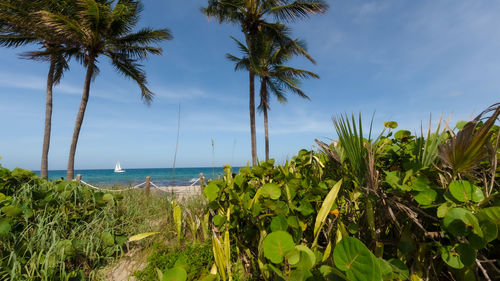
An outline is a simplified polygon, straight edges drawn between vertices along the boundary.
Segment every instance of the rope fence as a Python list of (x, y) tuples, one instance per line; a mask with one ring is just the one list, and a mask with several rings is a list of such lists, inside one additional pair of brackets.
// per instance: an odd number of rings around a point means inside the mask
[[(138, 189), (142, 186), (144, 186), (145, 193), (149, 195), (150, 191), (150, 186), (152, 186), (157, 189), (162, 191), (166, 191), (164, 187), (160, 187), (151, 181), (151, 179), (148, 175), (146, 178), (146, 181), (131, 187), (123, 189), (115, 189), (103, 188), (92, 185), (82, 180), (82, 175), (78, 174), (74, 180), (80, 184), (84, 185), (91, 188), (99, 191), (110, 192), (121, 192), (130, 190), (134, 189)], [(200, 183), (200, 185), (203, 189), (204, 183), (204, 178), (203, 173), (200, 173), (200, 177), (193, 182), (190, 186), (186, 186), (186, 187), (189, 191), (192, 187), (194, 187), (196, 183)]]

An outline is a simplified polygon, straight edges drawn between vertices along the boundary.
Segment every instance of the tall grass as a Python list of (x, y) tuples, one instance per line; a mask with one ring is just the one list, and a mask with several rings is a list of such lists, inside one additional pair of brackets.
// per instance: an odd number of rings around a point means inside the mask
[(22, 184), (9, 191), (12, 195), (9, 201), (0, 202), (0, 207), (7, 204), (19, 207), (23, 212), (14, 218), (0, 212), (0, 220), (8, 221), (12, 226), (12, 230), (0, 238), (0, 280), (64, 280), (99, 279), (98, 270), (112, 260), (120, 256), (127, 250), (126, 243), (129, 236), (142, 232), (157, 230), (163, 227), (158, 221), (167, 221), (172, 199), (167, 196), (146, 196), (142, 191), (134, 190), (103, 199), (104, 194), (73, 183), (38, 180)]

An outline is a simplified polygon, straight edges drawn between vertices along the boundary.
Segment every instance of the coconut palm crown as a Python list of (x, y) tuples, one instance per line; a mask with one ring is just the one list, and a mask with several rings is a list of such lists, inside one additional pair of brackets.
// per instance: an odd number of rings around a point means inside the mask
[(49, 62), (49, 71), (47, 77), (44, 134), (40, 174), (42, 178), (48, 178), (48, 156), (50, 144), (52, 111), (53, 87), (59, 83), (65, 71), (69, 69), (68, 61), (71, 56), (78, 48), (66, 45), (64, 39), (51, 32), (44, 26), (39, 24), (40, 20), (37, 13), (42, 10), (46, 10), (56, 13), (70, 15), (75, 12), (76, 0), (43, 0), (35, 1), (27, 0), (7, 1), (0, 1), (0, 46), (9, 47), (17, 47), (32, 44), (37, 44), (41, 47), (39, 50), (22, 53), (20, 57), (35, 60)]
[[(235, 63), (235, 70), (249, 70), (251, 67), (260, 78), (261, 87), (260, 90), (260, 102), (258, 109), (264, 114), (265, 144), (266, 161), (269, 160), (268, 110), (270, 109), (270, 92), (277, 98), (280, 103), (287, 103), (287, 92), (291, 92), (305, 99), (310, 99), (300, 88), (301, 79), (314, 78), (320, 78), (317, 74), (306, 70), (294, 68), (284, 65), (295, 55), (303, 55), (313, 63), (316, 62), (307, 54), (305, 43), (297, 39), (290, 41), (284, 46), (271, 35), (260, 32), (257, 37), (258, 39), (253, 46), (253, 51), (250, 50), (242, 43), (233, 37), (244, 57), (240, 58), (230, 54), (225, 55), (227, 58)], [(282, 29), (287, 29), (283, 25)]]
[(89, 96), (91, 80), (99, 73), (98, 62), (98, 57), (102, 55), (109, 57), (114, 68), (120, 73), (136, 82), (141, 91), (141, 97), (147, 104), (151, 103), (154, 94), (148, 87), (145, 73), (139, 61), (146, 59), (150, 54), (161, 55), (163, 49), (157, 45), (165, 40), (172, 40), (172, 35), (168, 29), (161, 29), (143, 28), (133, 32), (138, 22), (142, 8), (139, 1), (127, 0), (110, 1), (78, 0), (78, 12), (74, 18), (45, 11), (40, 12), (43, 25), (59, 36), (80, 47), (81, 51), (75, 58), (87, 68), (80, 107), (77, 115), (68, 162), (67, 173), (67, 180), (73, 179), (74, 173), (74, 159), (79, 135)]
[[(279, 24), (271, 23), (266, 20), (273, 18), (278, 21), (291, 22), (309, 17), (310, 14), (326, 13), (328, 6), (325, 1), (319, 0), (304, 0), (298, 1), (284, 0), (209, 0), (206, 8), (201, 9), (208, 17), (216, 18), (220, 23), (225, 22), (231, 23), (239, 25), (245, 37), (246, 44), (249, 50), (253, 50), (252, 44), (256, 41), (258, 32), (265, 32), (273, 35), (280, 42), (285, 41), (289, 41), (287, 36), (280, 32)], [(255, 71), (249, 67), (249, 101), (250, 123), (252, 150), (252, 164), (257, 166), (257, 151), (255, 121), (255, 94), (254, 85)]]

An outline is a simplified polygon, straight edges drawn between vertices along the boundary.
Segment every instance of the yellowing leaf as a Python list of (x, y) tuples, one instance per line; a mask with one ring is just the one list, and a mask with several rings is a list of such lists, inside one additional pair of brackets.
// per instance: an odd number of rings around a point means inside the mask
[(161, 232), (146, 232), (148, 233), (143, 233), (131, 236), (128, 240), (129, 242), (138, 241), (146, 238), (153, 235), (159, 234)]

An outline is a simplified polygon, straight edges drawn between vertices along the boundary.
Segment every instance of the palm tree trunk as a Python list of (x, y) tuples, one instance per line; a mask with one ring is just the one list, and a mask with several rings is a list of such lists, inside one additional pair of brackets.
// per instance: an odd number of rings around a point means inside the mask
[(263, 106), (262, 111), (263, 109), (264, 120), (265, 140), (265, 160), (268, 161), (269, 159), (269, 145), (268, 124), (268, 109), (267, 92), (266, 81), (263, 79), (261, 79), (261, 85), (260, 94), (261, 102)]
[(46, 106), (45, 115), (44, 136), (42, 153), (40, 174), (41, 178), (48, 179), (48, 156), (50, 144), (51, 128), (51, 122), (53, 102), (52, 101), (53, 91), (54, 77), (55, 67), (55, 63), (53, 59), (51, 59), (47, 80), (46, 89)]
[(84, 85), (81, 102), (77, 116), (71, 145), (70, 150), (67, 169), (67, 180), (72, 180), (74, 177), (74, 164), (76, 149), (80, 131), (83, 121), (88, 100), (91, 81), (92, 80), (94, 65), (94, 60), (92, 56), (87, 69)]
[(252, 164), (253, 166), (257, 166), (257, 151), (256, 136), (255, 115), (255, 89), (254, 91), (255, 74), (251, 69), (249, 72), (250, 87), (249, 92), (250, 90), (249, 97), (249, 105), (250, 117), (251, 135), (252, 157)]

